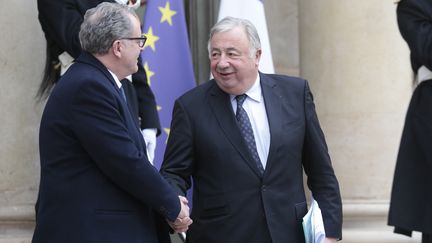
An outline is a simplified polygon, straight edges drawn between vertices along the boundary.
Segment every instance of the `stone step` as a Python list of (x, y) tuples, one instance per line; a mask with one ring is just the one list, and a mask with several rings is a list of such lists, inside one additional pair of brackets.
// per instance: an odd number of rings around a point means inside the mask
[(347, 229), (343, 230), (343, 238), (342, 242), (345, 243), (421, 243), (421, 233), (414, 232), (412, 238), (402, 235), (393, 233), (391, 227), (390, 230), (385, 230), (355, 229)]
[[(363, 229), (365, 230), (357, 229), (345, 229), (343, 232), (343, 243), (421, 243), (421, 233), (413, 233), (413, 237), (411, 238), (401, 235), (395, 234), (390, 230), (382, 230), (384, 229), (377, 230), (373, 230)], [(20, 236), (4, 235), (0, 237), (0, 243), (31, 243), (31, 236)], [(176, 235), (172, 235), (172, 243), (180, 243), (182, 242)]]
[[(343, 243), (421, 243), (421, 233), (414, 233), (412, 238), (393, 233), (393, 228), (387, 225), (387, 220), (388, 204), (384, 203), (377, 203), (373, 204), (363, 203), (362, 204), (356, 203), (344, 202)], [(14, 207), (7, 210), (0, 210), (0, 243), (30, 243), (34, 227), (34, 218), (32, 208), (24, 210), (18, 207)], [(176, 235), (172, 235), (172, 243), (182, 243), (181, 239)]]

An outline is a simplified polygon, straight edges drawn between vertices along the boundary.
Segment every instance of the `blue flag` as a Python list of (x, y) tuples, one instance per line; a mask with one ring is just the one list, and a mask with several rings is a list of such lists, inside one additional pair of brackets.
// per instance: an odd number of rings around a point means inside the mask
[(159, 169), (162, 162), (168, 136), (170, 131), (170, 127), (172, 111), (175, 99), (187, 91), (196, 86), (193, 69), (184, 13), (183, 0), (148, 0), (144, 16), (142, 32), (148, 37), (143, 51), (141, 55), (144, 68), (147, 74), (148, 81), (155, 95), (159, 113), (162, 129), (162, 134), (158, 137), (154, 161), (154, 165)]

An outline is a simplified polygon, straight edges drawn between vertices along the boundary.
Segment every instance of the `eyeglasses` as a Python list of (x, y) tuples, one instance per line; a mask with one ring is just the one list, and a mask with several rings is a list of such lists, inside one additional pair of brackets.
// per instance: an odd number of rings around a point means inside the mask
[(142, 37), (130, 37), (120, 38), (121, 41), (121, 39), (132, 40), (136, 40), (139, 42), (137, 42), (140, 48), (143, 48), (147, 39), (147, 37), (143, 34), (142, 33)]

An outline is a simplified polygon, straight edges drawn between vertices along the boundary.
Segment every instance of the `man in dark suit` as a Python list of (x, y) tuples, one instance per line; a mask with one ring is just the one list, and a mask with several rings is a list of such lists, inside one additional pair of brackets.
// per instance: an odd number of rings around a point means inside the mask
[(411, 63), (415, 76), (416, 87), (412, 95), (406, 116), (405, 122), (398, 154), (393, 183), (388, 220), (389, 225), (395, 226), (395, 232), (409, 236), (415, 231), (422, 232), (422, 243), (432, 243), (432, 195), (431, 191), (432, 179), (432, 150), (430, 145), (432, 138), (432, 25), (432, 0), (403, 0), (398, 3), (397, 10), (397, 19), (400, 32), (409, 47), (411, 54)]
[[(39, 21), (44, 32), (47, 42), (47, 50), (45, 71), (43, 79), (38, 92), (40, 98), (47, 96), (54, 85), (60, 76), (81, 53), (81, 48), (78, 37), (78, 33), (86, 10), (94, 7), (102, 2), (116, 2), (120, 0), (38, 0)], [(152, 163), (156, 144), (156, 135), (160, 134), (160, 123), (154, 95), (147, 82), (146, 73), (139, 59), (138, 66), (138, 71), (130, 76), (121, 80), (121, 82), (125, 90), (129, 108), (135, 117), (136, 122), (139, 124), (147, 146), (147, 152), (150, 160)]]
[(247, 20), (227, 17), (216, 24), (211, 30), (209, 44), (209, 54), (211, 62), (211, 69), (214, 79), (188, 92), (176, 100), (167, 148), (161, 170), (162, 174), (180, 195), (185, 195), (193, 180), (193, 205), (191, 217), (194, 221), (187, 233), (187, 241), (191, 243), (272, 243), (305, 242), (302, 230), (302, 217), (307, 213), (307, 206), (303, 183), (303, 167), (308, 177), (308, 185), (321, 208), (327, 238), (325, 242), (333, 242), (341, 238), (342, 216), (342, 207), (338, 183), (332, 167), (324, 137), (315, 112), (311, 93), (306, 81), (298, 78), (260, 73), (258, 68), (261, 52), (259, 37), (254, 26)]
[(61, 78), (51, 93), (43, 113), (40, 128), (40, 148), (41, 174), (37, 212), (36, 226), (32, 242), (37, 243), (78, 243), (92, 243), (96, 242), (111, 243), (155, 243), (159, 241), (155, 225), (153, 210), (170, 222), (175, 231), (185, 231), (191, 222), (188, 216), (187, 200), (178, 196), (147, 159), (145, 143), (138, 127), (127, 107), (120, 80), (137, 71), (137, 57), (142, 50), (146, 39), (141, 33), (139, 20), (133, 11), (123, 5), (108, 3), (103, 3), (87, 11), (79, 35), (83, 52)]

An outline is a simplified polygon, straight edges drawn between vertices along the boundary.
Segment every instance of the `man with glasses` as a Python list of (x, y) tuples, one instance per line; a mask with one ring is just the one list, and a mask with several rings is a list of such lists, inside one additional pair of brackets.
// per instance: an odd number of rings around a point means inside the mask
[[(44, 32), (47, 42), (47, 49), (46, 62), (44, 76), (38, 91), (38, 97), (42, 99), (47, 97), (52, 88), (59, 78), (81, 53), (81, 47), (78, 38), (78, 33), (85, 11), (103, 2), (115, 2), (123, 4), (129, 3), (129, 6), (137, 6), (144, 4), (145, 0), (138, 1), (114, 0), (38, 0), (39, 21)], [(161, 128), (154, 95), (147, 82), (147, 77), (140, 59), (139, 59), (137, 72), (121, 80), (125, 90), (128, 106), (141, 130), (147, 147), (147, 154), (151, 162), (153, 161), (156, 144), (156, 136), (160, 134)]]
[(176, 232), (184, 232), (192, 222), (189, 216), (186, 198), (179, 197), (147, 159), (145, 143), (137, 125), (128, 109), (120, 80), (137, 71), (137, 59), (144, 46), (145, 38), (141, 36), (140, 23), (135, 13), (125, 6), (111, 3), (102, 3), (95, 8), (88, 10), (85, 14), (79, 37), (83, 51), (52, 90), (43, 113), (40, 128), (40, 151), (41, 173), (35, 232), (32, 243), (92, 243), (96, 242), (111, 243), (161, 243), (154, 221), (154, 211), (167, 220)]

